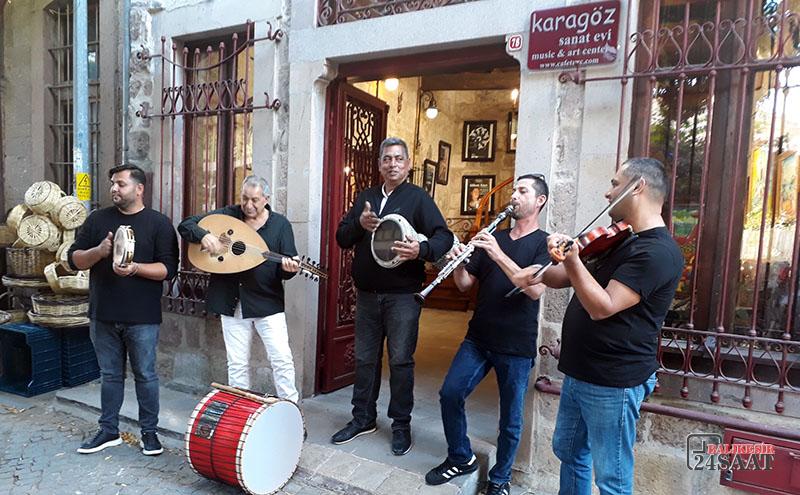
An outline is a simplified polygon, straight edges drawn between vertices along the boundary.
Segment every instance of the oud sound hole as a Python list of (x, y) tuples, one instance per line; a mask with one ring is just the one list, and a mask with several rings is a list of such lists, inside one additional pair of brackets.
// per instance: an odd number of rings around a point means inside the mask
[(234, 242), (231, 248), (231, 252), (235, 255), (239, 255), (243, 254), (246, 250), (246, 245), (241, 241), (238, 241)]

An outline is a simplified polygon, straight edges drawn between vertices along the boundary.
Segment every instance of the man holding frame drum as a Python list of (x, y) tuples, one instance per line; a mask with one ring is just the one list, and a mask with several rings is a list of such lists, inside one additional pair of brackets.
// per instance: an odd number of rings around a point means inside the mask
[(284, 292), (283, 281), (294, 277), (301, 267), (292, 257), (297, 255), (291, 224), (286, 217), (273, 211), (269, 205), (270, 191), (267, 180), (252, 174), (243, 180), (240, 204), (223, 207), (203, 215), (190, 216), (177, 227), (180, 235), (190, 243), (200, 243), (206, 252), (218, 255), (227, 251), (221, 239), (197, 224), (205, 217), (212, 214), (224, 214), (241, 220), (260, 235), (270, 250), (285, 254), (280, 263), (266, 262), (239, 273), (211, 274), (206, 305), (208, 310), (220, 315), (227, 356), (228, 385), (246, 390), (251, 388), (250, 369), (251, 341), (253, 330), (257, 332), (265, 346), (273, 373), (274, 384), (278, 397), (297, 402), (300, 398), (295, 383), (295, 371), (284, 310)]
[[(155, 366), (159, 330), (162, 319), (161, 302), (164, 280), (169, 280), (176, 274), (178, 266), (178, 247), (176, 233), (170, 221), (165, 215), (144, 206), (143, 199), (146, 177), (142, 169), (134, 165), (125, 164), (109, 170), (113, 206), (93, 211), (82, 226), (68, 253), (69, 264), (75, 270), (90, 270), (90, 333), (101, 371), (101, 414), (99, 420), (100, 429), (92, 439), (84, 443), (77, 451), (84, 454), (93, 453), (121, 443), (118, 427), (120, 409), (123, 401), (126, 357), (130, 359), (135, 381), (142, 438), (140, 444), (145, 455), (158, 455), (164, 451), (156, 435), (159, 409), (159, 385)], [(112, 260), (113, 234), (121, 225), (128, 225), (137, 238), (131, 263), (117, 264)]]
[[(440, 211), (428, 193), (406, 180), (412, 167), (406, 143), (402, 139), (391, 137), (381, 142), (378, 165), (384, 184), (363, 190), (337, 229), (336, 240), (342, 249), (355, 248), (352, 273), (357, 291), (355, 325), (355, 380), (352, 402), (353, 419), (330, 439), (335, 444), (344, 444), (361, 435), (376, 431), (377, 403), (381, 381), (381, 366), (384, 338), (387, 342), (389, 358), (391, 397), (387, 415), (393, 420), (391, 450), (394, 455), (405, 455), (411, 448), (410, 422), (413, 405), (414, 361), (421, 305), (413, 296), (420, 290), (425, 278), (424, 262), (437, 260), (453, 247), (453, 238)], [(418, 236), (408, 235), (395, 241), (390, 249), (399, 257), (393, 268), (383, 267), (373, 255), (373, 235), (384, 217), (392, 214), (401, 215), (415, 231), (428, 238), (420, 241)]]

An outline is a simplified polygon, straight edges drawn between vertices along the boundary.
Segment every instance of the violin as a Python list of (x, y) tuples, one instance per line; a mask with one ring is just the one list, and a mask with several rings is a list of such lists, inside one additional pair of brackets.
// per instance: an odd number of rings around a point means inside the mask
[(563, 262), (566, 257), (566, 253), (573, 243), (578, 245), (580, 251), (579, 255), (582, 260), (588, 261), (608, 252), (612, 251), (621, 245), (633, 235), (632, 227), (622, 220), (607, 227), (597, 227), (577, 237), (550, 250), (550, 254), (554, 264)]

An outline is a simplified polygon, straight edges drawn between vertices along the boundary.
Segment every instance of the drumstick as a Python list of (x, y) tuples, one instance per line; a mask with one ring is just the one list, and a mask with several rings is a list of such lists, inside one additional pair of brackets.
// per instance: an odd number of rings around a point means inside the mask
[(273, 398), (265, 396), (261, 396), (237, 388), (224, 385), (220, 384), (216, 382), (212, 382), (211, 386), (220, 390), (236, 395), (259, 402), (264, 403), (270, 403), (275, 402)]

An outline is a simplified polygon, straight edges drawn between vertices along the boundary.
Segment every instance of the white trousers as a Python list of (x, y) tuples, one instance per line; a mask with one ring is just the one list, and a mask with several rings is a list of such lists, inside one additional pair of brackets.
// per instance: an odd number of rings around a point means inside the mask
[(234, 316), (221, 315), (221, 319), (228, 364), (228, 382), (230, 386), (246, 389), (250, 389), (250, 369), (251, 341), (253, 329), (257, 332), (264, 344), (273, 373), (273, 379), (278, 397), (298, 402), (299, 396), (295, 383), (295, 372), (291, 350), (289, 344), (285, 313), (278, 313), (267, 317), (257, 318), (242, 318), (241, 304), (237, 304)]

